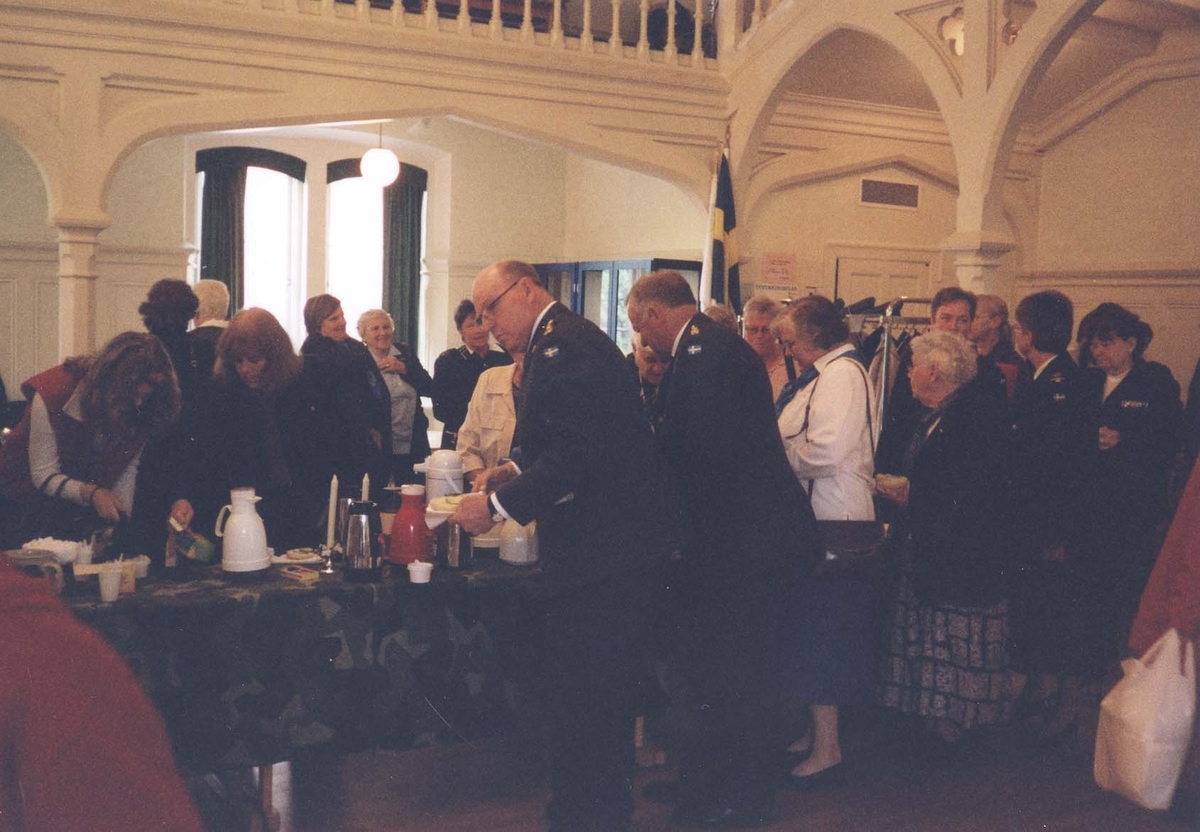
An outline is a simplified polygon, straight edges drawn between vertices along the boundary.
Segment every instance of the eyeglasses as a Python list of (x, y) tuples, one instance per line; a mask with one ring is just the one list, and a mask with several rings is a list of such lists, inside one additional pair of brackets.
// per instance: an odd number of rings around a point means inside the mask
[(790, 351), (795, 345), (797, 341), (791, 340), (783, 340), (781, 339), (777, 341), (781, 347), (786, 351)]
[(520, 283), (520, 278), (517, 281), (511, 284), (502, 292), (498, 296), (488, 303), (482, 306), (481, 310), (480, 321), (492, 318), (499, 303), (503, 297)]

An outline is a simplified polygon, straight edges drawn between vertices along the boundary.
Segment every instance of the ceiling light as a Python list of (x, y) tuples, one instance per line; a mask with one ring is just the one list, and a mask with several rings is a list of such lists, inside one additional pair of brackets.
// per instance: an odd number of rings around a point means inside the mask
[(382, 122), (379, 126), (379, 146), (368, 150), (360, 160), (360, 172), (363, 179), (370, 183), (382, 188), (392, 184), (398, 177), (400, 170), (400, 163), (396, 155), (391, 150), (382, 147)]

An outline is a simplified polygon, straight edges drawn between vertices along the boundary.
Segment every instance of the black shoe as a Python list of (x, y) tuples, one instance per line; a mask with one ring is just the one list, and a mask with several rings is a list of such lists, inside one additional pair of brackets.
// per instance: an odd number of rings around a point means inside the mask
[(793, 791), (805, 792), (832, 789), (840, 787), (845, 784), (845, 768), (840, 762), (812, 774), (803, 776), (788, 774), (781, 787)]
[(765, 826), (769, 821), (773, 810), (773, 800), (749, 804), (727, 803), (694, 806), (677, 806), (671, 815), (672, 822), (684, 826), (710, 828), (749, 828)]

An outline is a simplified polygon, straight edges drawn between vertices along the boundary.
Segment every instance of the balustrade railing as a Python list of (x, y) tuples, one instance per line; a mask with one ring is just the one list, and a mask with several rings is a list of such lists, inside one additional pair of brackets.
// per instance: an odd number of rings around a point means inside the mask
[[(227, 4), (319, 15), (442, 32), (501, 41), (515, 40), (585, 53), (703, 68), (715, 69), (718, 37), (709, 0), (694, 0), (694, 10), (678, 0), (598, 0), (403, 0), (222, 0)], [(736, 3), (739, 13), (745, 0), (727, 0), (731, 7)], [(628, 13), (636, 2), (636, 20), (629, 20)], [(756, 13), (762, 0), (754, 0)], [(622, 29), (623, 18), (628, 29)]]

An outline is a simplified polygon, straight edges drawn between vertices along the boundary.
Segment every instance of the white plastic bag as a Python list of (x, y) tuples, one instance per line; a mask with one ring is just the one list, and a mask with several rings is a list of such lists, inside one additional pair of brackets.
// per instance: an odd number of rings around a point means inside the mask
[(1094, 775), (1098, 786), (1123, 796), (1144, 808), (1163, 810), (1170, 805), (1191, 740), (1196, 704), (1195, 659), (1191, 642), (1186, 642), (1184, 668), (1180, 668), (1180, 633), (1171, 628), (1139, 659), (1124, 662), (1125, 675), (1102, 701), (1095, 750)]

